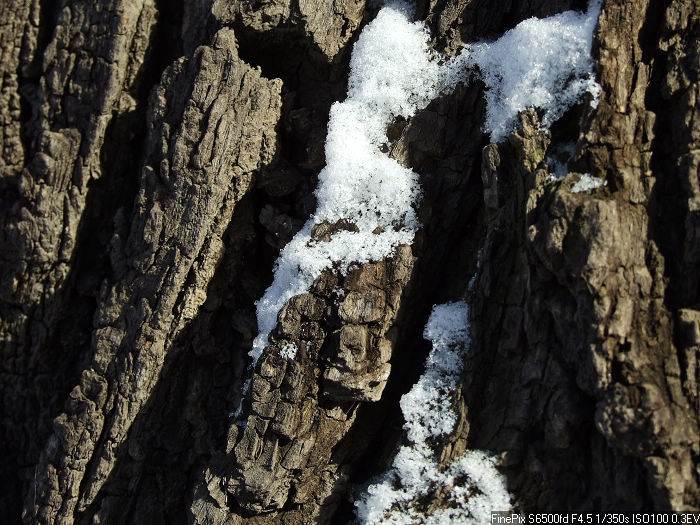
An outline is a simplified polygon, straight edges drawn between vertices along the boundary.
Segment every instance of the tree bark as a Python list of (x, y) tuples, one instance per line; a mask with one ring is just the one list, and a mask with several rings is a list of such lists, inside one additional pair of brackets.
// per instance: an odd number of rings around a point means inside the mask
[[(402, 245), (390, 258), (359, 265), (346, 274), (326, 269), (308, 293), (292, 298), (282, 310), (269, 345), (251, 373), (247, 355), (257, 331), (255, 304), (270, 283), (275, 257), (313, 211), (330, 105), (345, 97), (351, 47), (377, 9), (361, 0), (175, 2), (156, 0), (4, 0), (0, 5), (0, 419), (0, 513), (3, 523), (198, 523), (206, 524), (349, 523), (354, 519), (352, 489), (387, 468), (402, 437), (399, 399), (421, 375), (428, 347), (421, 334), (433, 304), (467, 298), (471, 306), (472, 351), (459, 392), (459, 425), (440, 445), (445, 465), (471, 447), (494, 451), (520, 510), (696, 510), (700, 508), (700, 364), (700, 113), (700, 5), (697, 0), (604, 0), (592, 49), (602, 93), (597, 109), (581, 105), (548, 130), (540, 129), (535, 111), (522, 112), (518, 130), (496, 145), (481, 130), (485, 114), (484, 85), (478, 80), (439, 97), (412, 118), (390, 126), (390, 155), (421, 176), (420, 230), (412, 246)], [(464, 43), (496, 38), (526, 18), (586, 7), (580, 0), (430, 0), (417, 3), (416, 18), (425, 21), (435, 50), (455, 55)], [(571, 175), (551, 182), (546, 157), (556, 145), (576, 141)], [(584, 172), (604, 177), (608, 186), (592, 193), (571, 193), (570, 188)], [(278, 350), (291, 342), (305, 351), (295, 360), (281, 359)], [(348, 227), (340, 222), (315, 228), (317, 239)], [(241, 405), (243, 425), (232, 415)]]

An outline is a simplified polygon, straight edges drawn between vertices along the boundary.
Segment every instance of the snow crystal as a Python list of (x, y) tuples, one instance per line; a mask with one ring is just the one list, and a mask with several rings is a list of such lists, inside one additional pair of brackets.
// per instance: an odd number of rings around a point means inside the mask
[[(326, 144), (326, 165), (319, 175), (316, 212), (280, 254), (275, 266), (273, 283), (257, 303), (258, 334), (250, 352), (254, 365), (268, 341), (268, 335), (275, 326), (280, 310), (291, 297), (307, 292), (315, 279), (326, 269), (334, 266), (346, 274), (352, 263), (363, 263), (388, 257), (398, 245), (411, 243), (419, 223), (413, 207), (420, 195), (417, 175), (380, 151), (382, 144), (386, 142), (386, 127), (397, 117), (410, 117), (437, 95), (438, 66), (427, 45), (428, 35), (422, 24), (410, 22), (407, 8), (401, 4), (384, 7), (361, 34), (352, 51), (347, 99), (331, 107)], [(313, 226), (324, 222), (332, 224), (342, 220), (354, 223), (357, 231), (338, 230), (328, 241), (312, 239)]]
[[(464, 302), (458, 302), (434, 306), (423, 334), (425, 339), (440, 347), (453, 344), (469, 345), (468, 322), (468, 305)], [(459, 374), (461, 369), (453, 371)]]
[(293, 360), (296, 356), (298, 350), (296, 345), (293, 343), (287, 343), (281, 348), (280, 352), (280, 356), (286, 359)]
[(469, 341), (467, 326), (468, 309), (465, 302), (435, 306), (424, 331), (424, 337), (433, 342), (433, 347), (427, 359), (425, 372), (409, 392), (402, 397), (400, 403), (406, 422), (404, 426), (407, 431), (408, 439), (415, 443), (425, 442), (429, 437), (436, 437), (449, 433), (456, 423), (456, 415), (452, 409), (450, 393), (455, 390), (462, 370), (463, 352)]
[(601, 88), (594, 78), (591, 51), (593, 34), (601, 8), (601, 0), (591, 0), (588, 11), (584, 13), (569, 11), (543, 19), (532, 18), (522, 22), (494, 42), (467, 44), (460, 55), (450, 64), (447, 74), (448, 82), (464, 81), (469, 70), (477, 65), (486, 87), (487, 114), (485, 124), (485, 131), (490, 133), (491, 142), (498, 142), (515, 129), (519, 112), (531, 107), (543, 110), (542, 125), (547, 127), (559, 118), (587, 92), (593, 96), (592, 104), (596, 106)]
[(607, 186), (607, 181), (589, 174), (583, 174), (577, 182), (571, 186), (570, 191), (573, 193), (579, 193), (588, 192), (603, 186)]
[[(463, 366), (463, 360), (469, 347), (468, 306), (463, 302), (435, 306), (424, 331), (424, 337), (432, 342), (433, 347), (427, 359), (425, 372), (411, 391), (402, 397), (400, 404), (406, 421), (404, 427), (411, 444), (401, 447), (393, 462), (392, 468), (374, 483), (368, 486), (365, 493), (356, 502), (357, 515), (361, 524), (394, 524), (421, 523), (433, 525), (476, 524), (489, 522), (491, 510), (510, 510), (510, 496), (506, 489), (503, 478), (496, 468), (494, 458), (481, 451), (468, 451), (445, 469), (440, 471), (438, 455), (431, 449), (429, 441), (452, 431), (458, 419), (452, 407), (453, 398)], [(419, 499), (432, 495), (441, 488), (447, 488), (447, 507), (428, 515), (415, 505)]]

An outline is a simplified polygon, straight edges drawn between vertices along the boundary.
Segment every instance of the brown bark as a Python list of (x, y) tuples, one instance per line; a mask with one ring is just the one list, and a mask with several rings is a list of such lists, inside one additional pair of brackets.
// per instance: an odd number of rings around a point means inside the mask
[[(460, 393), (460, 425), (442, 445), (445, 463), (471, 447), (500, 453), (508, 485), (522, 510), (675, 510), (700, 508), (700, 398), (697, 381), (700, 346), (700, 237), (699, 128), (700, 6), (696, 0), (605, 0), (593, 51), (602, 94), (597, 109), (580, 106), (547, 131), (539, 129), (535, 112), (523, 113), (519, 130), (502, 143), (490, 145), (481, 130), (486, 103), (478, 80), (440, 97), (408, 121), (392, 124), (390, 154), (421, 176), (420, 230), (413, 245), (400, 247), (392, 257), (358, 266), (345, 276), (327, 269), (308, 293), (289, 300), (241, 400), (249, 350), (257, 331), (254, 304), (271, 280), (275, 256), (313, 211), (316, 175), (324, 163), (323, 145), (330, 104), (344, 97), (351, 45), (376, 10), (362, 1), (268, 2), (258, 6), (237, 0), (169, 4), (152, 0), (69, 1), (5, 0), (0, 6), (0, 228), (0, 481), (0, 516), (4, 523), (347, 523), (352, 521), (352, 487), (386, 468), (401, 437), (400, 398), (421, 373), (428, 346), (420, 336), (432, 304), (465, 298), (471, 303), (472, 351)], [(491, 1), (487, 0), (433, 0), (417, 5), (437, 49), (453, 54), (466, 42), (495, 37), (529, 16), (545, 16), (586, 5), (574, 0)], [(546, 156), (555, 145), (576, 140), (575, 172), (561, 181), (549, 181)], [(604, 177), (609, 185), (590, 193), (569, 192), (582, 172)], [(278, 350), (289, 342), (301, 350), (296, 360), (279, 359)], [(315, 228), (318, 238), (349, 226), (339, 223)], [(231, 416), (241, 402), (243, 426)]]

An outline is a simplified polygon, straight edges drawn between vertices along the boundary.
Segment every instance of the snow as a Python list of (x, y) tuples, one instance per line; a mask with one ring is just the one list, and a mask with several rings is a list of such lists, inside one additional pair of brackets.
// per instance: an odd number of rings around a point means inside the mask
[(415, 443), (421, 443), (432, 437), (436, 437), (449, 433), (456, 423), (456, 415), (452, 409), (450, 395), (456, 388), (462, 370), (463, 348), (470, 343), (467, 328), (467, 306), (465, 302), (435, 306), (424, 332), (424, 337), (433, 342), (433, 347), (427, 359), (425, 372), (409, 392), (401, 398), (400, 405), (406, 420), (405, 427), (409, 440)]
[(567, 110), (580, 101), (585, 93), (592, 94), (592, 104), (596, 107), (601, 87), (595, 80), (593, 70), (594, 63), (591, 54), (593, 34), (601, 8), (601, 0), (591, 0), (588, 11), (584, 13), (569, 11), (543, 19), (532, 18), (522, 22), (494, 42), (483, 42), (465, 45), (461, 53), (449, 66), (447, 76), (449, 84), (466, 80), (470, 71), (477, 65), (486, 87), (487, 112), (484, 131), (490, 133), (491, 142), (499, 142), (515, 129), (519, 112), (531, 107), (539, 108), (543, 113), (541, 124), (546, 128), (563, 115)]
[[(360, 523), (368, 525), (421, 523), (435, 525), (490, 523), (490, 513), (495, 510), (509, 510), (511, 498), (505, 487), (504, 479), (495, 467), (495, 459), (481, 450), (468, 451), (441, 471), (438, 456), (431, 446), (432, 441), (451, 432), (456, 424), (457, 416), (452, 406), (453, 398), (463, 367), (463, 361), (469, 348), (468, 308), (464, 301), (435, 306), (424, 331), (424, 337), (432, 342), (433, 347), (427, 359), (425, 372), (411, 391), (402, 397), (400, 404), (406, 421), (404, 427), (410, 444), (402, 447), (397, 454), (390, 469), (366, 489), (356, 502), (357, 516)], [(447, 507), (428, 515), (418, 505), (419, 500), (445, 489)]]
[(298, 350), (297, 346), (293, 343), (287, 343), (281, 348), (280, 352), (280, 356), (286, 359), (292, 360), (296, 357)]
[[(398, 245), (411, 243), (419, 224), (414, 207), (421, 193), (416, 174), (379, 151), (386, 141), (386, 128), (397, 116), (410, 117), (437, 95), (439, 67), (427, 45), (428, 35), (422, 24), (410, 22), (408, 9), (400, 3), (382, 9), (371, 23), (366, 26), (354, 47), (351, 57), (347, 99), (331, 107), (326, 144), (326, 165), (319, 175), (316, 212), (280, 254), (275, 266), (273, 283), (257, 303), (258, 334), (250, 352), (254, 366), (266, 344), (281, 309), (290, 298), (308, 291), (316, 278), (326, 269), (335, 267), (345, 274), (352, 264), (380, 260), (391, 255)], [(353, 223), (358, 231), (338, 231), (328, 241), (314, 240), (311, 235), (314, 225), (325, 222), (334, 223), (341, 219)]]
[[(593, 0), (587, 13), (569, 11), (543, 20), (532, 18), (521, 23), (494, 43), (467, 44), (460, 56), (441, 65), (428, 46), (429, 36), (422, 23), (410, 21), (411, 11), (407, 4), (395, 2), (382, 8), (362, 32), (352, 51), (347, 99), (331, 107), (325, 151), (327, 163), (319, 175), (316, 212), (280, 254), (275, 266), (273, 282), (257, 304), (258, 333), (250, 353), (254, 366), (265, 346), (282, 307), (294, 296), (307, 292), (316, 278), (326, 269), (333, 267), (346, 274), (352, 264), (379, 260), (391, 255), (398, 245), (411, 243), (419, 224), (414, 208), (421, 194), (417, 175), (379, 150), (386, 141), (386, 128), (397, 116), (408, 118), (438, 95), (468, 77), (467, 72), (477, 66), (487, 86), (487, 116), (485, 126), (493, 141), (499, 140), (515, 127), (518, 112), (534, 105), (545, 111), (542, 124), (546, 126), (558, 118), (587, 91), (596, 97), (599, 88), (593, 77), (590, 53), (592, 34), (600, 8), (600, 0)], [(314, 226), (324, 222), (335, 223), (341, 219), (357, 226), (357, 231), (338, 230), (328, 241), (314, 240), (311, 234)]]
[(589, 174), (583, 174), (577, 182), (571, 186), (570, 191), (573, 193), (580, 193), (589, 192), (602, 186), (607, 186), (607, 181)]

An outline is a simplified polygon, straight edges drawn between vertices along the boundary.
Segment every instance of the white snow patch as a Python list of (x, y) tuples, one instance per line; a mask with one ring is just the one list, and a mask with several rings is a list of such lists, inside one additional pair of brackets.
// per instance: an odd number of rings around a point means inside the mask
[(449, 84), (466, 80), (470, 69), (478, 66), (482, 78), (486, 85), (487, 112), (484, 131), (490, 133), (491, 142), (498, 142), (516, 128), (518, 112), (535, 106), (543, 111), (542, 125), (546, 128), (559, 118), (587, 92), (593, 96), (592, 103), (596, 107), (601, 89), (594, 77), (591, 51), (593, 34), (601, 8), (601, 0), (591, 0), (588, 11), (584, 13), (569, 11), (543, 19), (532, 18), (522, 22), (492, 43), (483, 42), (465, 45), (461, 54), (450, 64), (447, 76)]
[[(439, 525), (458, 524), (478, 524), (490, 522), (490, 511), (511, 509), (510, 496), (505, 487), (504, 479), (496, 468), (494, 458), (481, 451), (468, 451), (445, 469), (439, 470), (439, 457), (429, 444), (431, 440), (449, 433), (454, 429), (457, 417), (452, 407), (453, 397), (463, 366), (463, 361), (469, 345), (468, 306), (463, 302), (435, 306), (424, 332), (424, 337), (432, 341), (433, 347), (427, 359), (425, 372), (416, 385), (401, 400), (401, 406), (406, 422), (404, 426), (411, 444), (401, 447), (394, 460), (392, 468), (375, 483), (368, 486), (365, 492), (356, 502), (358, 520), (363, 524), (376, 525), (419, 523)], [(419, 499), (433, 495), (439, 489), (446, 489), (446, 507), (428, 516), (416, 505)]]
[[(282, 251), (276, 263), (273, 283), (257, 303), (258, 334), (250, 352), (254, 366), (268, 341), (268, 335), (275, 325), (281, 308), (292, 297), (306, 292), (322, 271), (333, 266), (346, 273), (351, 264), (380, 260), (390, 255), (398, 245), (411, 243), (419, 223), (413, 207), (421, 193), (416, 174), (381, 152), (379, 148), (386, 142), (386, 127), (398, 116), (409, 117), (432, 100), (437, 93), (439, 67), (427, 45), (428, 35), (422, 23), (411, 23), (406, 6), (396, 4), (382, 9), (375, 18), (363, 31), (354, 47), (351, 59), (347, 99), (343, 102), (334, 104), (331, 109), (326, 142), (326, 166), (319, 175), (319, 185), (316, 191), (318, 209), (301, 230)], [(311, 234), (314, 225), (324, 222), (334, 223), (342, 219), (352, 222), (359, 231), (339, 231), (328, 241), (313, 240)]]
[(297, 346), (293, 343), (289, 342), (282, 347), (280, 351), (280, 356), (286, 359), (292, 360), (296, 357), (298, 350)]
[(435, 306), (424, 331), (424, 337), (433, 342), (433, 347), (427, 359), (425, 372), (409, 392), (402, 397), (400, 405), (406, 421), (404, 427), (407, 431), (408, 439), (414, 443), (423, 443), (429, 438), (446, 434), (453, 430), (456, 420), (456, 415), (451, 406), (451, 394), (456, 388), (463, 366), (464, 348), (470, 343), (467, 328), (467, 304), (462, 302)]
[(583, 174), (577, 182), (571, 186), (570, 191), (573, 193), (579, 193), (588, 192), (603, 186), (607, 186), (607, 181), (604, 180), (586, 173), (587, 174)]
[[(427, 46), (429, 36), (422, 22), (410, 22), (410, 7), (398, 1), (384, 7), (361, 34), (351, 56), (347, 99), (331, 107), (326, 144), (326, 166), (319, 175), (316, 212), (280, 254), (275, 266), (273, 283), (257, 303), (258, 334), (250, 352), (254, 366), (265, 346), (282, 307), (292, 297), (306, 292), (324, 269), (335, 267), (345, 274), (351, 266), (388, 257), (398, 245), (411, 243), (419, 224), (413, 207), (421, 194), (416, 174), (381, 152), (379, 148), (387, 141), (385, 128), (397, 117), (410, 117), (443, 91), (451, 90), (457, 82), (466, 79), (468, 69), (478, 66), (488, 88), (486, 95), (488, 107), (485, 126), (493, 141), (500, 140), (514, 128), (518, 112), (534, 105), (545, 111), (542, 124), (546, 126), (558, 118), (587, 91), (597, 97), (600, 88), (593, 78), (590, 52), (593, 31), (600, 8), (600, 0), (593, 0), (587, 13), (570, 11), (541, 20), (535, 18), (524, 21), (495, 42), (466, 45), (461, 55), (441, 66)], [(313, 226), (323, 222), (336, 223), (339, 219), (353, 223), (359, 231), (339, 231), (328, 241), (313, 240), (311, 234)]]

